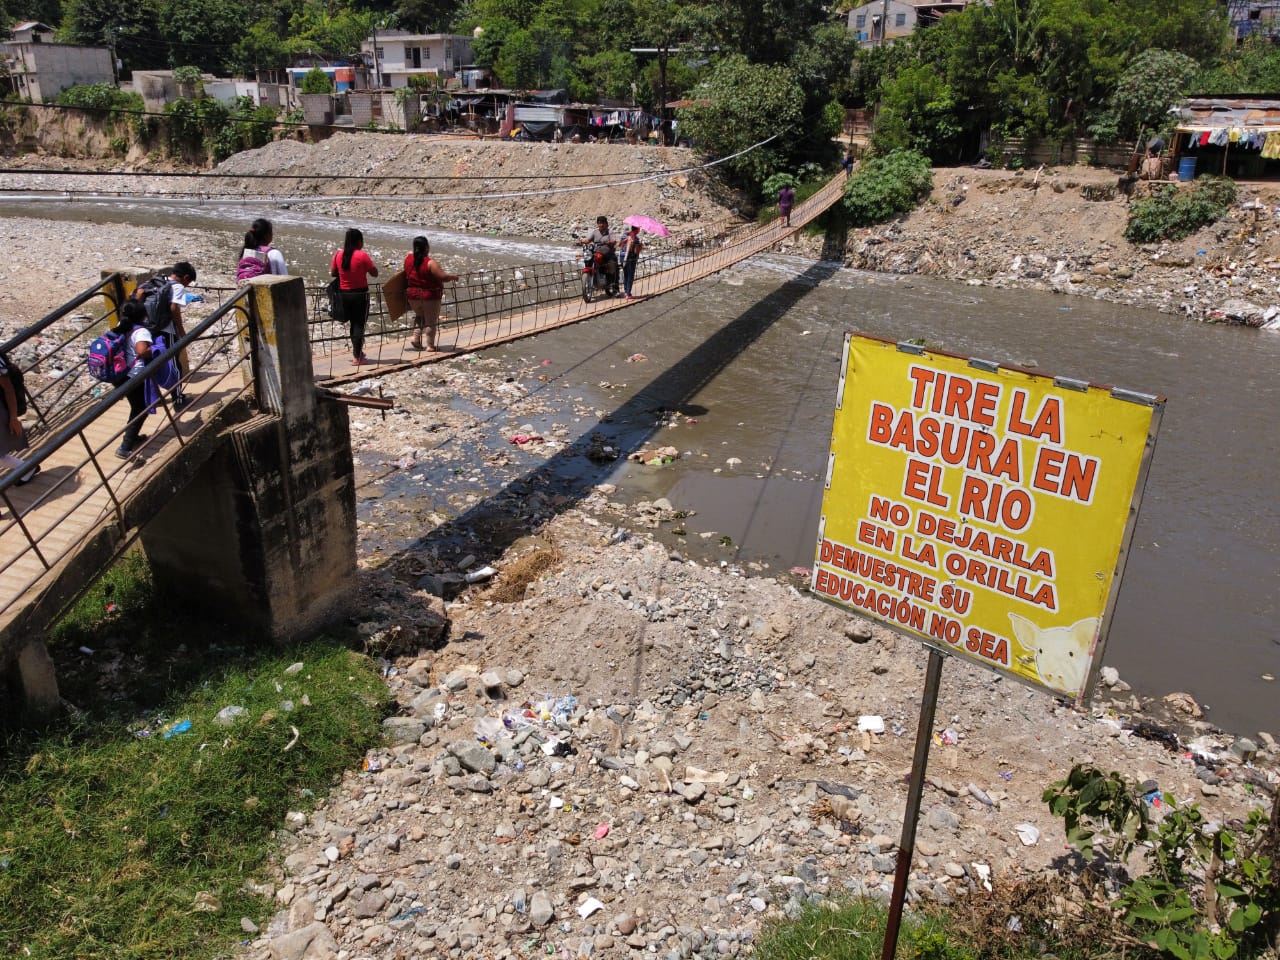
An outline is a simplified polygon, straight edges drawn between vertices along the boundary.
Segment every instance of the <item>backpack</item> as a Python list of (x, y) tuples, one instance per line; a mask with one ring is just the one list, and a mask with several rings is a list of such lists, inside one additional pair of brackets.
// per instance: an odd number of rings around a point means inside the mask
[(241, 283), (269, 272), (268, 252), (272, 249), (269, 245), (260, 247), (255, 252), (248, 252), (238, 261), (236, 275), (237, 282)]
[(111, 330), (107, 330), (91, 342), (88, 352), (87, 363), (89, 374), (96, 380), (109, 383), (118, 383), (128, 370), (126, 347), (126, 336)]
[(172, 281), (167, 277), (158, 276), (150, 278), (137, 286), (131, 295), (131, 299), (141, 302), (145, 307), (147, 319), (146, 326), (153, 335), (168, 328), (172, 321), (169, 306), (172, 301)]
[(14, 412), (19, 416), (24, 415), (28, 410), (23, 372), (4, 354), (0, 354), (0, 361), (7, 371), (14, 390), (17, 410)]

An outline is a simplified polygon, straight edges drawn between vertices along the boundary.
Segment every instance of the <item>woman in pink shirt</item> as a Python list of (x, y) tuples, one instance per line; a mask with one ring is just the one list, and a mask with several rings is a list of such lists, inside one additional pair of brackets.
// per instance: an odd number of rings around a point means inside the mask
[(339, 278), (344, 316), (349, 325), (354, 364), (360, 365), (368, 362), (362, 350), (369, 307), (368, 278), (379, 275), (376, 266), (363, 248), (363, 233), (355, 227), (346, 230), (343, 249), (335, 253), (331, 261), (331, 276)]

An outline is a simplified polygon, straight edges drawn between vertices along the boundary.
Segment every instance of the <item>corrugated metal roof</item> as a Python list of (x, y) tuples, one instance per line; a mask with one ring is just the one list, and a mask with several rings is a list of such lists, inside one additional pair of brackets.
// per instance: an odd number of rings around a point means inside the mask
[(1256, 130), (1280, 131), (1280, 97), (1256, 97), (1218, 97), (1190, 98), (1182, 104), (1176, 130), (1183, 132), (1199, 132), (1227, 127), (1238, 127)]

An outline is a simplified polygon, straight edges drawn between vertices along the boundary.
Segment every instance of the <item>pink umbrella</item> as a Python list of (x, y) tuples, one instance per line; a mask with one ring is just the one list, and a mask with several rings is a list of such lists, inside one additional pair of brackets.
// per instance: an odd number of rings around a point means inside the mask
[(638, 215), (634, 215), (628, 217), (623, 221), (625, 225), (638, 227), (643, 231), (661, 237), (666, 237), (670, 235), (670, 231), (660, 222), (650, 217)]

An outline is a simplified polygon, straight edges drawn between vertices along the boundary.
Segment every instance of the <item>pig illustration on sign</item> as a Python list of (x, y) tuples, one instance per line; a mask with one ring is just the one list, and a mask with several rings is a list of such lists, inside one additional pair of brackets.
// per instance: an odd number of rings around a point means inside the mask
[[(1057, 691), (1074, 695), (1079, 693), (1084, 684), (1087, 673), (1090, 653), (1100, 621), (1097, 617), (1083, 619), (1068, 627), (1043, 628), (1017, 614), (1009, 613), (1017, 643), (1026, 651), (1028, 660), (1033, 658), (1035, 672), (1042, 684)], [(1029, 668), (1026, 673), (1031, 676)]]

